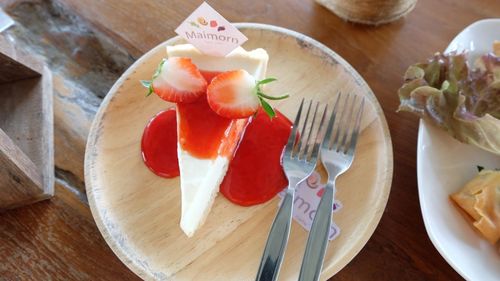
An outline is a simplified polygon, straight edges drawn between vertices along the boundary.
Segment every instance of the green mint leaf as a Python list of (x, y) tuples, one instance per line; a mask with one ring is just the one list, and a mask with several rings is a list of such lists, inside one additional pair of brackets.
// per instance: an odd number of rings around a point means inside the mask
[(275, 117), (276, 115), (276, 114), (271, 105), (264, 100), (263, 98), (259, 97), (260, 102), (264, 110), (268, 115), (271, 119)]
[(264, 93), (261, 88), (261, 85), (267, 84), (277, 80), (278, 79), (274, 78), (270, 77), (256, 82), (255, 89), (254, 87), (254, 92), (257, 96), (263, 109), (271, 119), (275, 117), (277, 115), (272, 107), (265, 99), (272, 100), (279, 100), (284, 99), (289, 97), (289, 95), (288, 94), (276, 97), (272, 96), (269, 96)]
[(257, 91), (257, 95), (260, 97), (265, 98), (269, 100), (280, 100), (285, 99), (289, 97), (289, 94), (287, 94), (280, 96), (276, 97), (272, 96), (269, 96), (260, 91)]
[(277, 80), (278, 79), (274, 78), (270, 77), (271, 78), (266, 78), (257, 82), (257, 86), (270, 83)]
[(140, 80), (141, 83), (144, 87), (149, 89), (152, 83), (152, 81), (148, 80)]

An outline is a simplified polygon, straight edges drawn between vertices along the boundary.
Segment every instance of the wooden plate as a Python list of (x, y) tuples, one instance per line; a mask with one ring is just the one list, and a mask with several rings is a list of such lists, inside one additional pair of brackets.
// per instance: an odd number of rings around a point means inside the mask
[[(175, 280), (254, 280), (269, 228), (276, 212), (279, 198), (255, 207), (242, 207), (232, 204), (222, 196), (218, 196), (206, 222), (193, 238), (187, 238), (178, 225), (180, 218), (180, 196), (179, 179), (166, 179), (155, 176), (142, 162), (140, 147), (142, 132), (149, 119), (158, 112), (172, 106), (153, 95), (145, 99), (145, 90), (138, 81), (150, 78), (158, 63), (165, 55), (165, 45), (183, 43), (177, 36), (161, 44), (147, 53), (131, 66), (115, 84), (103, 102), (92, 126), (87, 146), (85, 169), (88, 199), (95, 220), (106, 241), (117, 255), (131, 270), (144, 279)], [(268, 75), (280, 79), (267, 89), (272, 93), (290, 92), (291, 97), (274, 105), (292, 120), (301, 98), (305, 97), (331, 103), (337, 92), (352, 93), (366, 97), (363, 129), (352, 168), (338, 180), (337, 197), (343, 204), (343, 208), (333, 218), (341, 229), (341, 235), (329, 245), (321, 279), (326, 279), (340, 270), (359, 252), (374, 231), (386, 205), (391, 185), (393, 163), (391, 142), (386, 122), (379, 104), (367, 84), (351, 66), (338, 55), (317, 41), (296, 32), (268, 25), (243, 23), (236, 26), (250, 39), (244, 44), (245, 49), (265, 48), (270, 56)], [(297, 280), (308, 232), (294, 221), (283, 266), (280, 275), (280, 280)]]

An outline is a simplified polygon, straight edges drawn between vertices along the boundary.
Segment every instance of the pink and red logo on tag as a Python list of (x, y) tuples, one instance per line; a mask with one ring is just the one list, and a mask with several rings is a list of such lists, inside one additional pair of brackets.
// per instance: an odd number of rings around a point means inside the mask
[(190, 15), (184, 21), (175, 31), (179, 35), (193, 45), (203, 53), (215, 56), (225, 56), (248, 40), (243, 34), (209, 5), (205, 1)]
[[(321, 176), (315, 170), (308, 178), (296, 187), (295, 194), (293, 212), (293, 219), (308, 231), (310, 230), (318, 206), (324, 191), (324, 185), (321, 184)], [(336, 224), (332, 222), (329, 235), (329, 240), (332, 240), (340, 234), (340, 230)], [(336, 212), (342, 208), (342, 205), (340, 201), (335, 200), (332, 212)], [(278, 195), (283, 198), (284, 191)]]

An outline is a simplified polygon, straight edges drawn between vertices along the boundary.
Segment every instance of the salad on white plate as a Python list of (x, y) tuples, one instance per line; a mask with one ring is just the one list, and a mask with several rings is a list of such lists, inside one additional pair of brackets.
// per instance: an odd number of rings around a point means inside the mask
[[(476, 177), (484, 177), (484, 172), (478, 176), (477, 165), (493, 171), (500, 166), (500, 43), (493, 43), (500, 38), (500, 19), (491, 19), (476, 22), (465, 29), (453, 40), (443, 54), (437, 53), (426, 62), (410, 66), (405, 75), (405, 84), (398, 90), (401, 102), (400, 111), (408, 111), (423, 117), (420, 125), (417, 152), (417, 168), (420, 203), (425, 225), (430, 239), (440, 253), (456, 271), (468, 280), (500, 280), (500, 254), (498, 246), (500, 235), (500, 182), (496, 182), (500, 177), (494, 177), (489, 187), (479, 180), (469, 183)], [(465, 205), (450, 199), (450, 195), (468, 191)], [(489, 225), (486, 235), (478, 225)], [(481, 201), (483, 197), (489, 200), (487, 205)], [(479, 210), (482, 205), (489, 208)]]

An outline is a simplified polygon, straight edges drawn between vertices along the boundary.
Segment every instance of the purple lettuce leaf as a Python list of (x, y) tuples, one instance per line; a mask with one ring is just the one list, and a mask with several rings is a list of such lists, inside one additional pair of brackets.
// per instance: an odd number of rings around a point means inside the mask
[(500, 155), (500, 57), (490, 54), (483, 55), (476, 61), (476, 68), (471, 69), (468, 65), (465, 53), (452, 53), (448, 55), (437, 53), (425, 63), (420, 63), (410, 66), (405, 74), (405, 82), (398, 92), (400, 100), (400, 105), (398, 111), (406, 111), (414, 113), (442, 128), (459, 141), (470, 144)]

